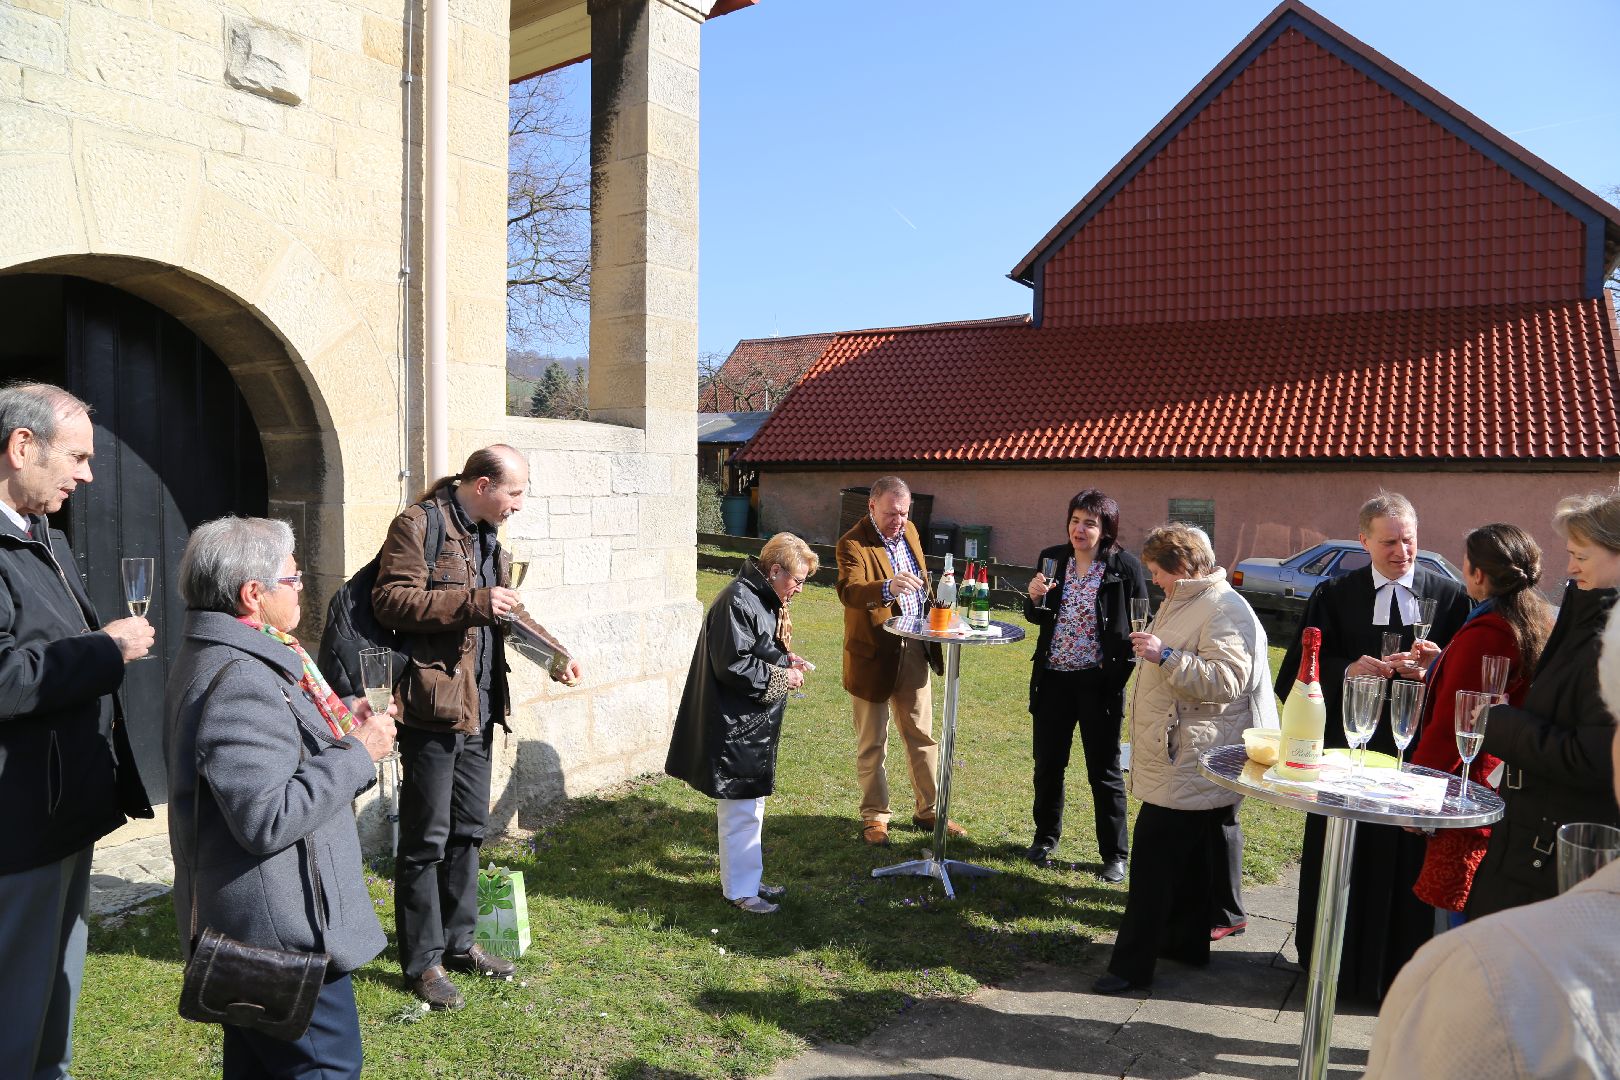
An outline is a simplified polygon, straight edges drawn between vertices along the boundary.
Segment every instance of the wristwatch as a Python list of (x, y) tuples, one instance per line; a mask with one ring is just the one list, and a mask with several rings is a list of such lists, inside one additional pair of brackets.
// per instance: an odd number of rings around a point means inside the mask
[(1174, 648), (1166, 646), (1160, 652), (1159, 660), (1160, 666), (1169, 661), (1176, 651)]

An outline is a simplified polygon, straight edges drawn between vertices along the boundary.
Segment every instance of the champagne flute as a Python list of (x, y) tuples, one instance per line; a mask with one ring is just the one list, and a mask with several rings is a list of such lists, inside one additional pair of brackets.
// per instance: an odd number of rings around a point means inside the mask
[(1402, 651), (1402, 635), (1398, 632), (1384, 632), (1381, 637), (1381, 649), (1379, 659), (1386, 660), (1390, 656)]
[(1417, 620), (1413, 623), (1415, 640), (1426, 640), (1428, 634), (1432, 627), (1437, 608), (1437, 600), (1433, 598), (1416, 598), (1418, 613)]
[(1390, 712), (1392, 733), (1398, 749), (1397, 772), (1402, 771), (1405, 750), (1411, 743), (1416, 733), (1426, 694), (1425, 683), (1409, 679), (1396, 679), (1390, 686)]
[(1505, 695), (1511, 664), (1511, 658), (1502, 656), (1488, 655), (1482, 657), (1482, 689), (1486, 692), (1499, 696)]
[[(1132, 631), (1138, 633), (1145, 631), (1149, 621), (1151, 606), (1149, 598), (1131, 598), (1130, 602), (1130, 618)], [(1133, 653), (1130, 662), (1135, 663), (1140, 663), (1141, 658)]]
[(1361, 774), (1364, 770), (1365, 746), (1375, 732), (1387, 684), (1380, 676), (1352, 675), (1345, 678), (1344, 697), (1341, 709), (1347, 740), (1352, 750), (1362, 749), (1356, 768), (1356, 779), (1359, 784), (1365, 782)]
[[(150, 557), (128, 557), (121, 559), (121, 573), (124, 598), (129, 615), (136, 617), (146, 617), (152, 597), (155, 572), (155, 559)], [(135, 659), (141, 660), (153, 658), (153, 652)]]
[[(528, 560), (513, 559), (509, 562), (507, 587), (516, 590), (520, 589), (525, 579), (530, 565)], [(513, 617), (510, 613), (500, 616), (501, 621), (509, 623), (513, 621)]]
[(1048, 557), (1041, 560), (1040, 567), (1040, 573), (1047, 584), (1047, 592), (1043, 594), (1040, 606), (1044, 609), (1050, 609), (1049, 599), (1057, 570), (1057, 558)]
[(385, 648), (362, 649), (360, 653), (361, 677), (364, 694), (373, 715), (379, 716), (386, 713), (392, 698), (393, 687), (392, 672), (393, 651)]
[(1477, 755), (1483, 742), (1490, 706), (1496, 703), (1496, 695), (1489, 693), (1463, 690), (1456, 693), (1454, 730), (1462, 764), (1460, 776), (1461, 782), (1458, 805), (1464, 809), (1476, 809), (1476, 804), (1468, 798), (1468, 774), (1473, 760)]

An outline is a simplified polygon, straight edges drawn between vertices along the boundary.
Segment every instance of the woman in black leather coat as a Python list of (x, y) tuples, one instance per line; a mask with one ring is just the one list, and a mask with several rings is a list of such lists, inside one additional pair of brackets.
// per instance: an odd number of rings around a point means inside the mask
[(1611, 751), (1615, 721), (1601, 701), (1597, 670), (1601, 636), (1620, 587), (1620, 494), (1571, 497), (1560, 502), (1553, 523), (1568, 540), (1569, 581), (1554, 629), (1543, 651), (1522, 707), (1496, 705), (1489, 711), (1482, 751), (1502, 758), (1506, 766), (1499, 791), (1507, 805), (1502, 822), (1494, 828), (1464, 911), (1470, 920), (1507, 908), (1549, 899), (1557, 894), (1556, 831), (1565, 822), (1595, 822), (1620, 825), (1620, 807), (1615, 800)]
[(788, 693), (802, 684), (808, 664), (791, 652), (791, 625), (786, 606), (818, 567), (818, 558), (802, 540), (789, 533), (778, 533), (765, 544), (756, 563), (752, 562), (718, 595), (704, 619), (674, 729), (664, 771), (717, 800), (720, 870), (723, 894), (736, 908), (759, 915), (775, 912), (786, 887), (761, 884), (764, 798), (771, 794), (782, 719)]

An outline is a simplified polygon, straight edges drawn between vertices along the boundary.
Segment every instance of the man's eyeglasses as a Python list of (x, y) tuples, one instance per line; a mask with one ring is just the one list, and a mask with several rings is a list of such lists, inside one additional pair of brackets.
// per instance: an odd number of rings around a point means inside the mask
[(302, 579), (302, 573), (298, 572), (288, 576), (279, 577), (261, 583), (272, 587), (287, 586), (299, 591), (303, 588)]

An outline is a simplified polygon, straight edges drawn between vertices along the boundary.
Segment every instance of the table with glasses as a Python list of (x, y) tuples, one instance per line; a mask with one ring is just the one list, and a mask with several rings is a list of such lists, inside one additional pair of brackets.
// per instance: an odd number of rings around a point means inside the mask
[(903, 638), (941, 644), (945, 655), (945, 693), (941, 727), (938, 742), (937, 793), (933, 847), (924, 858), (872, 870), (872, 877), (907, 875), (932, 877), (940, 881), (947, 898), (954, 899), (951, 874), (961, 877), (987, 876), (996, 872), (988, 868), (945, 858), (959, 693), (960, 656), (963, 645), (972, 647), (1014, 644), (1023, 640), (1026, 634), (1020, 626), (993, 619), (990, 625), (1000, 630), (994, 635), (956, 631), (937, 631), (930, 629), (927, 617), (896, 616), (885, 621), (884, 630)]
[(1209, 749), (1199, 756), (1200, 772), (1217, 785), (1262, 802), (1324, 816), (1327, 820), (1298, 1076), (1303, 1080), (1319, 1080), (1326, 1077), (1350, 883), (1350, 855), (1358, 822), (1432, 830), (1488, 826), (1502, 818), (1504, 802), (1489, 788), (1419, 766), (1405, 765), (1403, 773), (1446, 779), (1456, 788), (1456, 794), (1448, 793), (1440, 810), (1430, 810), (1293, 785), (1266, 777), (1268, 767), (1251, 760), (1242, 744)]

